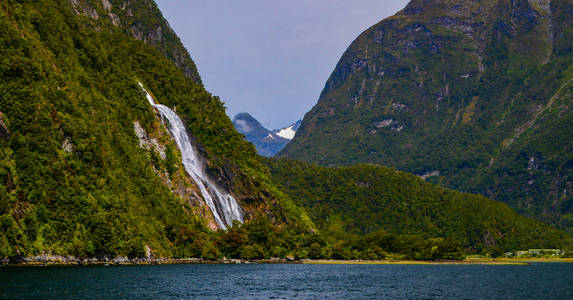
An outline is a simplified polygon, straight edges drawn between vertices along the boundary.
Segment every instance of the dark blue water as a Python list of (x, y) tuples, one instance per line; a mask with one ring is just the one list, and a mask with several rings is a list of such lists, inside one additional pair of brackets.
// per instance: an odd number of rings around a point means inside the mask
[(259, 298), (272, 299), (295, 298), (307, 299), (342, 298), (352, 299), (361, 298), (424, 299), (442, 298), (461, 299), (573, 299), (573, 264), (557, 263), (502, 266), (472, 265), (286, 265), (282, 264), (218, 265), (191, 265), (96, 267), (0, 267), (0, 298), (99, 298), (103, 299), (118, 298), (243, 298), (247, 299)]

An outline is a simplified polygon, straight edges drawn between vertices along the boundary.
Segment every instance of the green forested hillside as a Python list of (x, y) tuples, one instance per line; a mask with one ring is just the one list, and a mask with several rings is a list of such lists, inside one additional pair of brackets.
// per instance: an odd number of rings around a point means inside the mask
[(283, 160), (268, 160), (273, 180), (281, 185), (284, 190), (298, 204), (304, 207), (312, 219), (324, 235), (331, 236), (357, 235), (362, 236), (387, 236), (393, 234), (410, 234), (424, 239), (435, 238), (449, 238), (460, 242), (462, 247), (472, 252), (499, 253), (509, 250), (543, 247), (556, 248), (573, 247), (573, 237), (542, 223), (519, 215), (505, 204), (491, 200), (481, 196), (466, 194), (442, 188), (424, 181), (416, 176), (385, 167), (373, 165), (357, 165), (349, 167), (323, 167), (306, 163), (281, 159)]
[(324, 165), (350, 165), (358, 163), (376, 163), (419, 175), (426, 175), (429, 181), (454, 189), (481, 194), (508, 204), (519, 212), (559, 226), (570, 231), (573, 227), (573, 168), (572, 108), (573, 102), (573, 3), (569, 0), (495, 0), (479, 1), (413, 0), (401, 12), (374, 25), (359, 36), (346, 51), (328, 80), (317, 104), (305, 117), (295, 139), (278, 155)]
[[(378, 167), (360, 166), (349, 169), (326, 169), (298, 163), (264, 161), (233, 127), (225, 113), (223, 101), (204, 90), (193, 62), (152, 1), (39, 0), (35, 1), (8, 0), (0, 2), (0, 261), (44, 254), (80, 257), (144, 257), (263, 258), (292, 256), (296, 258), (410, 258), (419, 259), (462, 258), (466, 250), (491, 252), (537, 246), (567, 247), (571, 238), (533, 221), (519, 217), (505, 206), (489, 200), (436, 188), (405, 174)], [(212, 179), (235, 196), (245, 214), (245, 224), (235, 224), (229, 231), (219, 231), (197, 187), (185, 172), (177, 146), (148, 102), (138, 83), (142, 83), (158, 102), (173, 108), (184, 120)], [(394, 209), (380, 211), (377, 200)], [(290, 179), (296, 179), (299, 184), (291, 186)], [(308, 205), (321, 201), (321, 206)]]
[[(112, 1), (113, 9), (107, 1), (62, 1), (54, 0), (24, 1), (6, 0), (0, 4), (0, 257), (23, 256), (45, 253), (81, 256), (143, 256), (147, 247), (156, 258), (187, 255), (193, 240), (200, 249), (212, 249), (213, 243), (200, 244), (215, 238), (208, 229), (209, 215), (182, 168), (178, 151), (173, 141), (164, 134), (159, 146), (165, 148), (165, 158), (141, 146), (133, 126), (137, 123), (152, 136), (166, 133), (137, 83), (141, 81), (160, 102), (176, 109), (185, 120), (207, 162), (210, 174), (236, 196), (245, 211), (247, 220), (259, 218), (270, 219), (272, 227), (287, 223), (308, 231), (310, 224), (302, 212), (270, 184), (266, 168), (259, 160), (254, 148), (237, 133), (224, 111), (223, 103), (203, 89), (190, 57), (177, 66), (177, 59), (168, 55), (183, 49), (178, 40), (170, 44), (152, 44), (143, 36), (141, 42), (126, 34), (132, 27), (145, 28), (165, 23), (153, 1)], [(114, 18), (110, 12), (121, 10), (138, 20)], [(154, 35), (158, 40), (174, 38), (170, 36)]]

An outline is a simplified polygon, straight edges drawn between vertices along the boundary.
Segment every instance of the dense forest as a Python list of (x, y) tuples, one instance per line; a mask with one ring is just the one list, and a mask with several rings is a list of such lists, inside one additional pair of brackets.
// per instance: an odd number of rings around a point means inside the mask
[(197, 76), (190, 76), (156, 48), (125, 34), (125, 28), (114, 24), (111, 11), (123, 9), (142, 16), (137, 22), (153, 24), (161, 14), (152, 1), (138, 2), (126, 7), (117, 4), (111, 9), (96, 1), (1, 1), (0, 6), (0, 103), (2, 134), (0, 140), (0, 257), (33, 255), (46, 252), (80, 256), (140, 255), (147, 246), (156, 257), (173, 257), (184, 246), (177, 241), (175, 231), (208, 232), (209, 213), (193, 199), (193, 186), (182, 169), (180, 155), (173, 141), (164, 134), (159, 146), (165, 148), (165, 156), (140, 146), (134, 128), (135, 122), (151, 135), (161, 131), (161, 123), (147, 102), (137, 82), (141, 81), (163, 104), (173, 107), (182, 115), (207, 162), (208, 170), (218, 183), (234, 193), (245, 211), (247, 219), (264, 216), (279, 224), (287, 222), (310, 228), (309, 219), (270, 183), (267, 169), (260, 161), (253, 146), (237, 133), (225, 113), (222, 101), (205, 91)]
[[(571, 237), (534, 221), (519, 216), (506, 206), (484, 198), (450, 191), (425, 183), (415, 177), (387, 168), (363, 165), (350, 168), (332, 169), (288, 161), (268, 161), (257, 155), (254, 146), (235, 130), (220, 99), (206, 91), (191, 59), (152, 1), (39, 0), (35, 1), (4, 0), (0, 4), (0, 259), (13, 259), (44, 254), (85, 257), (225, 258), (326, 258), (347, 259), (362, 258), (459, 259), (469, 252), (497, 253), (504, 250), (532, 247), (570, 247)], [(161, 120), (149, 104), (138, 83), (142, 83), (158, 102), (173, 108), (183, 119), (212, 179), (236, 198), (245, 214), (245, 224), (235, 223), (229, 231), (218, 230), (196, 186), (183, 169), (180, 152)]]
[(537, 221), (519, 215), (505, 204), (488, 199), (482, 196), (461, 193), (443, 188), (426, 182), (419, 177), (390, 168), (366, 164), (347, 167), (323, 167), (307, 163), (282, 159), (268, 161), (273, 178), (296, 203), (304, 208), (323, 234), (345, 240), (344, 236), (371, 236), (397, 234), (409, 234), (422, 240), (437, 238), (453, 240), (470, 253), (502, 253), (509, 250), (533, 248), (569, 248), (573, 246), (573, 239), (570, 235)]
[(278, 156), (324, 165), (348, 166), (359, 163), (376, 163), (419, 175), (427, 175), (429, 181), (452, 189), (479, 194), (508, 204), (520, 213), (573, 232), (573, 113), (573, 3), (569, 0), (461, 1), (439, 0), (413, 0), (401, 11), (366, 30), (349, 46), (328, 80), (317, 104), (306, 115), (293, 141)]

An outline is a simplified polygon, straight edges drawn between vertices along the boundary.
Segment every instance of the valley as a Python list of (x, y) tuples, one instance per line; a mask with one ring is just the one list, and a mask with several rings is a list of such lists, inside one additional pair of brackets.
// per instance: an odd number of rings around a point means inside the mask
[(61, 261), (82, 264), (189, 262), (340, 260), (369, 260), (462, 261), (471, 255), (492, 258), (527, 249), (556, 249), (566, 257), (573, 248), (571, 229), (571, 162), (572, 24), (569, 1), (517, 1), (514, 8), (503, 1), (412, 1), (404, 10), (368, 29), (348, 48), (330, 77), (316, 106), (300, 121), (280, 129), (268, 130), (246, 112), (229, 119), (223, 100), (207, 91), (188, 51), (152, 0), (49, 0), (27, 1), (5, 0), (0, 5), (0, 261), (4, 264), (44, 264)]

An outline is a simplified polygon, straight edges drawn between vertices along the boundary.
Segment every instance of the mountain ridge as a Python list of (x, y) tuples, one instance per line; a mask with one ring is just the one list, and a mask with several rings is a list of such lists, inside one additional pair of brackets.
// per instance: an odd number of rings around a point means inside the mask
[[(152, 0), (129, 1), (117, 0), (87, 1), (75, 0), (68, 0), (72, 7), (72, 10), (79, 16), (84, 16), (90, 19), (91, 23), (96, 27), (102, 25), (107, 26), (111, 25), (121, 29), (122, 32), (153, 47), (161, 52), (181, 69), (185, 76), (200, 84), (201, 80), (195, 64), (188, 51), (183, 45), (178, 37), (167, 21), (163, 16), (156, 3)], [(100, 18), (109, 20), (103, 24), (98, 22)]]
[(481, 194), (507, 203), (520, 212), (569, 230), (573, 227), (573, 199), (571, 159), (572, 140), (567, 128), (572, 128), (571, 99), (573, 21), (570, 14), (573, 4), (567, 0), (544, 1), (444, 1), (440, 0), (424, 1), (413, 0), (401, 11), (366, 30), (346, 50), (326, 83), (318, 102), (304, 118), (298, 134), (277, 156), (327, 165), (349, 165), (357, 163), (376, 163), (423, 176), (427, 174), (440, 174), (427, 178), (431, 182), (462, 191)]
[[(321, 180), (300, 173), (288, 162), (278, 168), (257, 155), (255, 147), (235, 130), (222, 101), (205, 90), (198, 77), (191, 74), (171, 56), (181, 43), (172, 44), (156, 31), (166, 22), (151, 1), (42, 0), (32, 1), (7, 0), (0, 2), (0, 195), (0, 263), (17, 262), (61, 256), (74, 261), (152, 261), (165, 258), (201, 258), (208, 260), (227, 258), (259, 259), (264, 258), (362, 258), (461, 259), (467, 251), (460, 249), (461, 233), (486, 227), (503, 236), (513, 225), (527, 229), (523, 239), (515, 239), (503, 247), (518, 249), (535, 243), (535, 235), (549, 236), (537, 244), (568, 247), (569, 237), (549, 227), (526, 218), (515, 218), (502, 222), (495, 219), (514, 214), (510, 209), (495, 210), (488, 218), (462, 224), (456, 236), (406, 222), (393, 224), (404, 228), (403, 233), (370, 232), (365, 236), (331, 234), (332, 230), (321, 231), (299, 203), (330, 202), (320, 196), (332, 193), (343, 198), (341, 204), (353, 200), (352, 193), (379, 193), (375, 186), (367, 187), (371, 174), (362, 172), (363, 166), (347, 170), (315, 169)], [(461, 202), (475, 198), (422, 183), (411, 175), (376, 169), (372, 175), (381, 170), (397, 197), (407, 197), (421, 190), (410, 189), (399, 183), (404, 178), (437, 193), (422, 193), (421, 206), (441, 201), (440, 195), (455, 195)], [(215, 193), (219, 188), (236, 200), (241, 212), (226, 220), (225, 227), (218, 223), (205, 193)], [(288, 196), (293, 191), (282, 183), (283, 179), (301, 179), (299, 187), (309, 185), (314, 194)], [(132, 37), (131, 21), (152, 31)], [(482, 245), (481, 234), (465, 245)], [(406, 219), (406, 210), (397, 210), (397, 219)], [(542, 169), (543, 165), (533, 162), (532, 167)], [(455, 210), (446, 208), (444, 212), (455, 215)], [(196, 171), (186, 165), (196, 163)], [(351, 188), (338, 191), (335, 186)], [(438, 222), (437, 228), (449, 228)], [(221, 206), (214, 210), (224, 214)], [(127, 22), (120, 12), (123, 7)]]
[(263, 156), (270, 157), (275, 155), (291, 141), (300, 125), (300, 120), (284, 128), (271, 130), (266, 129), (262, 124), (248, 113), (238, 113), (233, 119), (233, 124), (238, 131), (245, 136), (248, 141), (252, 143), (256, 148), (258, 153)]

